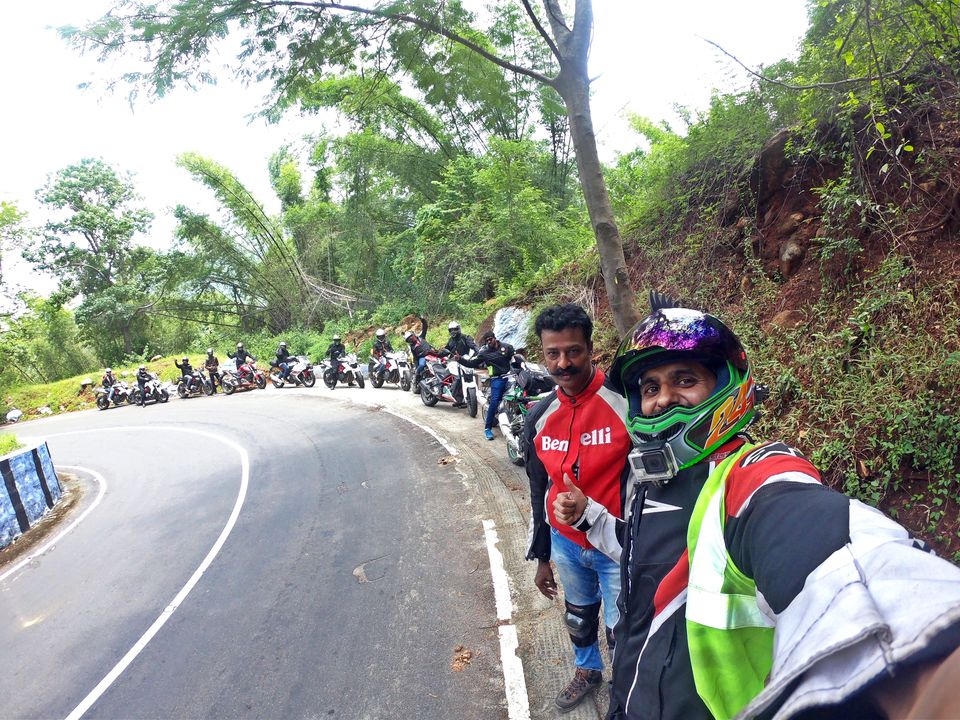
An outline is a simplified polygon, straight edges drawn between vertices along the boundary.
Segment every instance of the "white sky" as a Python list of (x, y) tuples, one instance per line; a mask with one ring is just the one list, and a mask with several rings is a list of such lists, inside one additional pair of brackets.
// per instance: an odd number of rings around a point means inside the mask
[[(117, 72), (67, 48), (52, 28), (67, 24), (80, 25), (103, 14), (113, 4), (108, 0), (40, 0), (6, 4), (0, 26), (0, 66), (3, 70), (3, 108), (0, 112), (0, 200), (14, 201), (35, 226), (46, 220), (33, 195), (52, 173), (85, 157), (100, 157), (121, 170), (133, 172), (136, 187), (156, 216), (150, 236), (140, 240), (157, 247), (168, 246), (174, 224), (170, 210), (179, 203), (210, 212), (214, 207), (205, 190), (174, 165), (177, 154), (195, 150), (229, 167), (272, 213), (280, 208), (270, 186), (266, 162), (281, 145), (322, 129), (320, 118), (289, 116), (273, 127), (260, 120), (249, 123), (246, 117), (259, 108), (266, 89), (243, 87), (222, 73), (218, 84), (193, 92), (181, 90), (153, 103), (140, 99), (131, 110), (123, 91), (110, 97), (76, 89), (80, 82), (113, 76)], [(713, 87), (727, 91), (746, 86), (746, 75), (700, 38), (717, 42), (752, 67), (793, 55), (806, 28), (806, 0), (689, 0), (671, 3), (630, 0), (594, 0), (595, 34), (591, 58), (594, 124), (604, 162), (637, 146), (637, 138), (623, 121), (624, 110), (674, 122), (673, 105), (705, 108)], [(52, 286), (15, 264), (14, 251), (3, 257), (6, 280), (46, 293)]]

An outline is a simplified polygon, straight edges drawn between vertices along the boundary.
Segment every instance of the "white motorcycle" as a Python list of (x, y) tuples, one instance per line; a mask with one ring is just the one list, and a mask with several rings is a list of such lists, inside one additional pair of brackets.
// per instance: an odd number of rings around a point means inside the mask
[(165, 403), (169, 400), (171, 384), (166, 382), (162, 384), (156, 374), (151, 373), (149, 380), (144, 383), (142, 398), (139, 383), (132, 391), (133, 402), (137, 404), (145, 404), (148, 402)]
[(307, 356), (292, 356), (286, 361), (292, 364), (292, 368), (284, 379), (280, 368), (275, 366), (271, 368), (270, 375), (270, 379), (275, 388), (282, 388), (288, 383), (296, 386), (301, 385), (309, 388), (314, 386), (316, 378), (312, 364)]
[[(476, 417), (478, 410), (478, 393), (475, 373), (472, 369), (462, 365), (457, 361), (431, 354), (427, 358), (425, 370), (419, 384), (421, 399), (424, 405), (431, 407), (442, 401), (449, 402), (459, 407), (467, 407), (470, 417)], [(459, 380), (459, 392), (456, 388)]]
[(364, 388), (365, 381), (359, 366), (356, 354), (351, 353), (338, 357), (336, 369), (333, 366), (329, 358), (325, 358), (321, 364), (321, 375), (326, 386), (331, 390), (335, 388), (338, 381), (351, 386), (355, 383), (360, 389)]
[(371, 357), (368, 364), (370, 381), (374, 388), (380, 388), (387, 382), (398, 384), (403, 391), (407, 391), (411, 388), (412, 376), (407, 354), (403, 352), (387, 352), (384, 358), (384, 367), (380, 369), (375, 359)]

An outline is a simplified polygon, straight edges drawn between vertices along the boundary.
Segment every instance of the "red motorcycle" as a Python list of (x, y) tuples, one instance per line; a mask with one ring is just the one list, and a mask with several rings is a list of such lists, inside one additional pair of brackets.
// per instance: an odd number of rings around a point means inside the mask
[(241, 365), (237, 372), (233, 372), (228, 370), (224, 371), (220, 381), (225, 394), (230, 395), (236, 390), (250, 390), (256, 388), (265, 389), (267, 380), (263, 372), (257, 368), (255, 362)]

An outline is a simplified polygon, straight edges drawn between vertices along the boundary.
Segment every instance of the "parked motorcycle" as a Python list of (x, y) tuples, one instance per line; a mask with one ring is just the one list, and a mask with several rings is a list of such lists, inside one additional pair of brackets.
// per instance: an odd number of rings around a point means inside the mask
[(355, 353), (350, 353), (338, 358), (335, 370), (329, 358), (325, 358), (321, 364), (322, 375), (325, 385), (331, 390), (335, 388), (338, 381), (352, 386), (355, 382), (360, 389), (364, 388), (365, 382)]
[[(459, 407), (467, 407), (470, 417), (476, 417), (478, 411), (477, 386), (474, 371), (453, 360), (448, 360), (435, 355), (427, 355), (425, 368), (419, 383), (421, 399), (424, 405), (431, 407), (442, 401), (449, 402)], [(458, 393), (457, 389), (457, 379), (461, 380)]]
[(266, 388), (266, 376), (261, 370), (257, 368), (255, 362), (251, 362), (241, 365), (238, 370), (225, 369), (222, 374), (221, 379), (221, 386), (226, 395), (231, 395), (237, 390), (251, 390), (255, 388), (262, 389)]
[(128, 385), (122, 381), (118, 381), (113, 387), (114, 391), (112, 401), (109, 398), (109, 390), (102, 387), (95, 388), (96, 402), (98, 409), (103, 410), (108, 409), (111, 405), (115, 407), (125, 404), (129, 404), (133, 402), (133, 397)]
[(312, 364), (307, 356), (291, 356), (288, 360), (293, 366), (285, 379), (281, 376), (282, 372), (274, 360), (271, 363), (272, 369), (270, 372), (270, 379), (273, 385), (278, 389), (283, 387), (288, 383), (295, 386), (302, 385), (309, 388), (315, 386), (316, 378)]
[(498, 424), (506, 442), (508, 458), (514, 465), (523, 465), (526, 453), (525, 432), (528, 413), (542, 398), (554, 392), (556, 382), (538, 366), (521, 362), (521, 367), (516, 369), (508, 375), (508, 386), (501, 402)]
[(179, 380), (176, 388), (178, 396), (182, 399), (199, 396), (201, 394), (209, 396), (213, 394), (214, 390), (212, 383), (206, 376), (203, 371), (198, 369), (193, 371), (190, 376), (182, 376)]
[(398, 384), (403, 391), (409, 390), (413, 381), (407, 354), (403, 352), (387, 352), (385, 356), (385, 367), (378, 372), (376, 360), (371, 357), (368, 364), (370, 381), (374, 388), (380, 388), (387, 382)]
[[(142, 401), (144, 405), (148, 402), (161, 403), (165, 403), (170, 399), (169, 390), (162, 384), (156, 374), (151, 374), (151, 378), (144, 384)], [(141, 404), (141, 391), (139, 385), (132, 390), (132, 403)]]

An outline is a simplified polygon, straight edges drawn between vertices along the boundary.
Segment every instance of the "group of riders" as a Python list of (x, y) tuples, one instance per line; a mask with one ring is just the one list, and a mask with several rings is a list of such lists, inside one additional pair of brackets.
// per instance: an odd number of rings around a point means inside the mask
[[(187, 356), (183, 356), (180, 361), (175, 360), (174, 364), (181, 373), (181, 382), (185, 385), (187, 392), (198, 391), (204, 381), (203, 375), (194, 368)], [(235, 361), (237, 377), (242, 381), (252, 381), (252, 369), (249, 363), (256, 362), (257, 358), (249, 353), (240, 341), (236, 346), (236, 351), (226, 356)], [(219, 358), (215, 354), (213, 348), (207, 348), (203, 368), (214, 392), (221, 383), (222, 375)], [(140, 364), (135, 377), (140, 391), (137, 397), (137, 404), (141, 406), (145, 404), (147, 383), (158, 380), (156, 375), (148, 370), (145, 364)], [(107, 393), (107, 402), (112, 402), (121, 385), (111, 367), (106, 367), (100, 383)], [(283, 361), (281, 372), (286, 375), (293, 366), (286, 342), (281, 342), (276, 356)]]
[[(512, 358), (514, 350), (511, 346), (487, 339), (483, 348), (479, 348), (473, 338), (463, 333), (460, 324), (455, 321), (448, 323), (449, 340), (439, 351), (426, 340), (427, 321), (421, 316), (419, 334), (408, 330), (402, 335), (416, 366), (413, 382), (415, 392), (425, 370), (428, 356), (451, 357), (470, 367), (490, 366), (495, 376), (505, 375), (509, 369), (502, 358)], [(372, 371), (382, 377), (387, 367), (387, 354), (395, 351), (385, 329), (376, 329), (374, 342), (371, 349)], [(252, 369), (249, 363), (258, 359), (247, 351), (242, 342), (238, 342), (235, 351), (226, 356), (235, 362), (237, 376), (242, 381), (251, 381)], [(280, 378), (286, 382), (298, 359), (289, 351), (287, 342), (280, 342), (271, 365), (277, 368)], [(174, 362), (189, 393), (204, 383), (204, 376), (194, 368), (186, 355)], [(219, 359), (212, 348), (207, 348), (203, 368), (214, 392), (221, 385), (222, 375)], [(335, 370), (339, 361), (348, 354), (340, 334), (335, 334), (325, 353)], [(100, 382), (108, 394), (108, 399), (112, 401), (119, 387), (119, 381), (111, 367), (106, 367)], [(140, 390), (138, 404), (143, 405), (145, 384), (158, 378), (142, 363), (135, 374)], [(495, 392), (500, 389), (498, 381), (493, 387)]]

